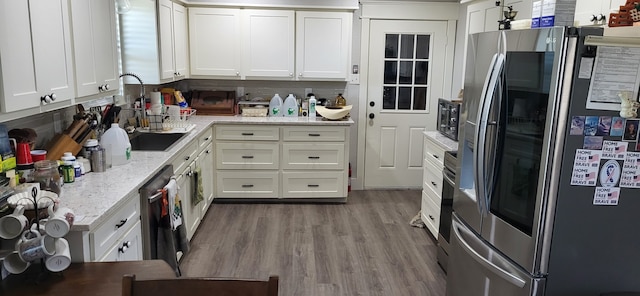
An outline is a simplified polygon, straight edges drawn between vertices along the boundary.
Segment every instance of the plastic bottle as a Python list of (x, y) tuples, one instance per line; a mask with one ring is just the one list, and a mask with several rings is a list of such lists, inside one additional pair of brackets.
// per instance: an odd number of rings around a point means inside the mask
[(316, 116), (316, 103), (317, 103), (316, 99), (314, 95), (311, 95), (309, 99), (308, 110), (308, 114), (309, 118), (315, 118)]
[(75, 175), (76, 177), (74, 165), (76, 160), (76, 159), (72, 154), (71, 152), (64, 152), (63, 156), (61, 157), (62, 163), (62, 167), (63, 179), (64, 183), (73, 183), (75, 180)]
[(106, 149), (106, 153), (111, 156), (111, 162), (114, 166), (126, 164), (130, 160), (131, 154), (131, 145), (127, 134), (125, 130), (121, 128), (118, 123), (113, 123), (109, 129), (102, 135), (101, 141), (101, 145)]
[(289, 117), (297, 117), (298, 115), (298, 105), (296, 99), (293, 95), (294, 94), (289, 94), (285, 101), (284, 102), (284, 116)]
[(271, 100), (269, 106), (269, 116), (283, 116), (282, 107), (283, 109), (283, 101), (281, 97), (276, 93)]

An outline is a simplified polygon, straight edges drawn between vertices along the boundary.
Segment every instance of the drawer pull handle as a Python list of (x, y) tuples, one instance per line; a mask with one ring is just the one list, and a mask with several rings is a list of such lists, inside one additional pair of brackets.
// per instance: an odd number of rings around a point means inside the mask
[(308, 135), (312, 137), (317, 137), (321, 135), (317, 133), (316, 133), (309, 133)]
[(120, 221), (117, 225), (116, 223), (116, 229), (117, 229), (123, 226), (128, 220), (128, 217), (127, 219), (121, 220)]
[(311, 187), (312, 187), (316, 188), (320, 186), (317, 184), (310, 184), (306, 186)]
[(206, 150), (205, 152), (206, 154), (210, 154), (212, 152), (210, 150)]
[(243, 159), (252, 159), (255, 157), (253, 156), (242, 156)]
[(244, 184), (243, 183), (242, 188), (251, 188), (255, 185), (249, 184)]
[(428, 215), (428, 216), (431, 220), (435, 220), (435, 219), (432, 215)]
[(310, 156), (307, 158), (312, 159), (320, 159), (320, 157), (318, 156)]
[(210, 137), (207, 137), (203, 140), (207, 141), (210, 140)]
[(252, 136), (255, 134), (253, 133), (243, 133), (240, 135), (245, 136)]
[(434, 158), (439, 159), (439, 156), (434, 154), (432, 154)]
[(431, 183), (433, 186), (437, 186), (437, 184), (433, 181), (431, 181)]
[(131, 242), (129, 241), (126, 242), (125, 241), (119, 249), (118, 249), (120, 253), (125, 253), (131, 245)]
[(190, 156), (187, 156), (184, 158), (186, 162), (187, 161), (190, 159)]

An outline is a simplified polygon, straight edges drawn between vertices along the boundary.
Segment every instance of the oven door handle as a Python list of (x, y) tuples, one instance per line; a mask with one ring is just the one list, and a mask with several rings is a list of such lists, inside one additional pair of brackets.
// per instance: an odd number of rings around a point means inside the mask
[(454, 186), (455, 185), (455, 181), (451, 178), (447, 172), (443, 172), (443, 178), (445, 181), (446, 182), (452, 186)]

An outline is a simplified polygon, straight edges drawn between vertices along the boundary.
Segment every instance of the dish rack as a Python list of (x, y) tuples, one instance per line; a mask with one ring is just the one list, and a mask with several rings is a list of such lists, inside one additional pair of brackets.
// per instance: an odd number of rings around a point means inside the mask
[(196, 124), (189, 123), (189, 119), (196, 113), (196, 109), (181, 109), (179, 115), (165, 113), (158, 115), (147, 115), (149, 123), (148, 128), (144, 128), (147, 130), (156, 132), (160, 131), (165, 132), (187, 132), (194, 128)]

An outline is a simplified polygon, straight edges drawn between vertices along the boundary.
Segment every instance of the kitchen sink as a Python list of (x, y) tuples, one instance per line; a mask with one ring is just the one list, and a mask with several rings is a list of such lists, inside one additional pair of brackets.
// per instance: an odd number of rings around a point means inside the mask
[(132, 151), (164, 151), (168, 149), (186, 135), (186, 133), (156, 133), (140, 132), (131, 133), (130, 138), (131, 147)]

